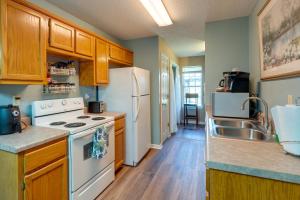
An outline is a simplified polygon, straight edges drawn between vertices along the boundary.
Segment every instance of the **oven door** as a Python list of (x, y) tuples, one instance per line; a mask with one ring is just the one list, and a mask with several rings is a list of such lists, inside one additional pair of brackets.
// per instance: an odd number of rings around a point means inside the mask
[(93, 137), (95, 133), (97, 127), (69, 136), (69, 156), (70, 160), (69, 161), (70, 175), (69, 179), (70, 179), (71, 192), (75, 192), (77, 190), (83, 185), (93, 178), (93, 177), (99, 173), (106, 167), (114, 161), (115, 154), (114, 133), (114, 121), (103, 124), (107, 129), (109, 133), (109, 142), (108, 151), (106, 155), (101, 159), (96, 159), (92, 158)]

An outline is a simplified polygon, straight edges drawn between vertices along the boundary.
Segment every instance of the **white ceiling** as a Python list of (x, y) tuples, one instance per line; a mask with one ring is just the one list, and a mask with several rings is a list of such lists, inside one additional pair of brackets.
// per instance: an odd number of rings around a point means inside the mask
[(165, 39), (168, 44), (174, 51), (178, 57), (202, 55), (205, 49), (204, 44), (205, 22), (215, 21), (245, 16), (249, 15), (254, 7), (257, 0), (163, 0), (164, 3), (174, 23), (173, 25), (165, 27), (158, 27), (142, 5), (138, 0), (50, 0), (46, 0), (77, 17), (114, 36), (122, 40), (126, 40), (145, 37), (149, 36), (158, 35)]

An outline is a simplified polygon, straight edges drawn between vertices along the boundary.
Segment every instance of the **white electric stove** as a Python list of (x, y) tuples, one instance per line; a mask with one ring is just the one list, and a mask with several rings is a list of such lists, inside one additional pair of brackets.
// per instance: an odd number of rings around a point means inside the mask
[[(69, 132), (68, 142), (69, 146), (69, 198), (76, 200), (85, 200), (94, 199), (115, 179), (114, 172), (115, 149), (114, 132), (114, 117), (90, 115), (84, 113), (84, 103), (82, 98), (68, 98), (66, 99), (61, 99), (38, 101), (33, 102), (32, 107), (32, 119), (33, 125), (64, 130)], [(93, 138), (97, 128), (102, 126), (105, 126), (109, 134), (109, 144), (107, 154), (101, 159), (95, 159), (90, 155), (92, 154)]]

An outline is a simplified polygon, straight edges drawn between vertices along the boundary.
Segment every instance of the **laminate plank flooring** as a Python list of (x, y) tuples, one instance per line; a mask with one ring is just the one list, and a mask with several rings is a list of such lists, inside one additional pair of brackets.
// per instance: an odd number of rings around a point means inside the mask
[(150, 150), (149, 152), (137, 167), (124, 166), (116, 175), (116, 179), (96, 200), (205, 200), (205, 134), (203, 128), (189, 129), (180, 128), (178, 132), (174, 134), (165, 142), (162, 150)]

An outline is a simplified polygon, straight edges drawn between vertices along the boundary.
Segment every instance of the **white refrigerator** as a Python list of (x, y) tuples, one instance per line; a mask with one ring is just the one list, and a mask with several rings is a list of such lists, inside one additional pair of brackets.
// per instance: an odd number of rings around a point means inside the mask
[(110, 82), (108, 86), (100, 88), (99, 94), (101, 99), (105, 102), (108, 111), (125, 112), (126, 114), (126, 153), (125, 164), (127, 165), (136, 166), (148, 151), (151, 145), (151, 133), (150, 88), (150, 71), (136, 67), (123, 67), (121, 68), (114, 68), (110, 69)]

